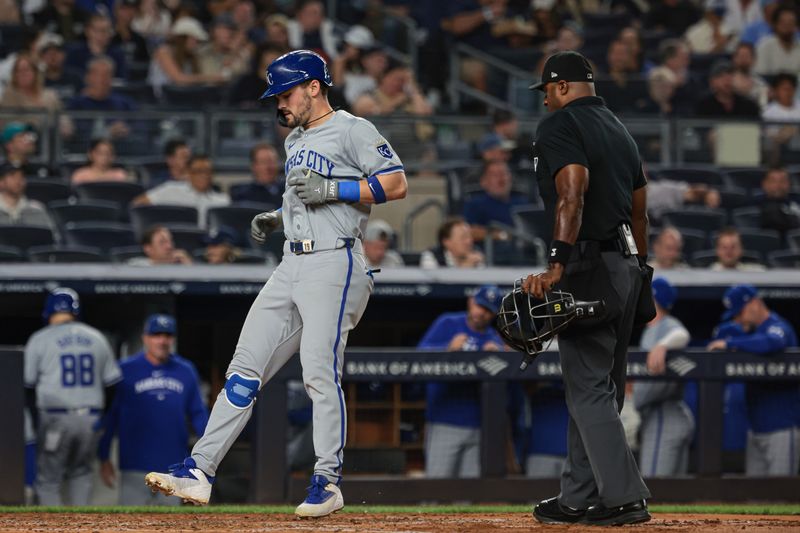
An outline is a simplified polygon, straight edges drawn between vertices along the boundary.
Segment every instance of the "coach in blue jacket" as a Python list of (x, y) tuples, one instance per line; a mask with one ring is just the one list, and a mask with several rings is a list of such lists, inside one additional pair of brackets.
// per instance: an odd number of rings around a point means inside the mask
[(181, 462), (188, 452), (188, 418), (197, 436), (203, 435), (208, 419), (208, 411), (201, 398), (197, 370), (191, 362), (172, 352), (176, 328), (175, 319), (170, 315), (156, 314), (147, 318), (142, 338), (145, 349), (120, 363), (123, 376), (110, 410), (103, 422), (103, 433), (99, 446), (99, 456), (101, 460), (101, 476), (105, 484), (112, 488), (116, 479), (114, 468), (109, 458), (111, 441), (115, 434), (119, 435), (120, 501), (124, 505), (136, 505), (179, 504), (181, 500), (168, 498), (154, 493), (142, 482), (147, 472), (161, 470), (171, 464)]
[[(800, 390), (796, 382), (751, 382), (746, 385), (747, 416), (749, 423), (746, 451), (746, 476), (792, 476), (797, 474), (800, 461)], [(756, 288), (750, 285), (736, 285), (727, 290), (722, 301), (727, 310), (722, 317), (724, 321), (715, 332), (715, 340), (708, 345), (709, 350), (743, 351), (766, 356), (773, 355), (798, 344), (795, 330), (785, 319), (770, 310), (758, 295)]]

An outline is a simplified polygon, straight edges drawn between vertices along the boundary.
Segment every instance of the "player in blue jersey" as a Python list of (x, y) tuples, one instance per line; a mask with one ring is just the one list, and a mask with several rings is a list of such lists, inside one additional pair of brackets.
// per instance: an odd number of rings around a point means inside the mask
[[(800, 461), (800, 391), (796, 382), (774, 382), (766, 383), (752, 382), (746, 384), (746, 398), (749, 427), (746, 451), (746, 476), (792, 476), (797, 474)], [(714, 339), (708, 346), (708, 350), (743, 351), (768, 356), (798, 345), (796, 332), (788, 322), (776, 313), (772, 312), (758, 295), (756, 288), (750, 285), (736, 285), (727, 290), (722, 301), (727, 310), (722, 317), (725, 322), (719, 326)]]
[(551, 382), (543, 381), (532, 384), (533, 392), (529, 395), (530, 413), (530, 426), (526, 453), (525, 476), (533, 478), (560, 478), (567, 454), (567, 432), (569, 417), (563, 384), (559, 382)]
[(208, 418), (208, 412), (201, 397), (197, 371), (191, 362), (172, 352), (176, 329), (175, 319), (170, 315), (156, 314), (146, 318), (142, 338), (144, 350), (121, 362), (122, 378), (110, 411), (103, 421), (104, 432), (100, 442), (98, 453), (101, 460), (101, 477), (106, 485), (113, 486), (117, 476), (109, 458), (111, 441), (115, 434), (119, 437), (120, 503), (126, 505), (180, 504), (180, 500), (168, 498), (153, 492), (141, 482), (149, 471), (160, 469), (170, 464), (181, 462), (188, 450), (187, 418), (198, 436), (203, 434)]
[[(478, 477), (480, 473), (480, 397), (477, 383), (441, 382), (431, 382), (427, 384), (426, 435), (425, 451), (426, 461), (426, 476), (436, 478)], [(475, 295), (468, 300), (466, 312), (445, 313), (436, 319), (419, 343), (418, 348), (424, 350), (459, 351), (503, 351), (503, 341), (490, 324), (502, 301), (502, 294), (497, 286), (486, 285), (479, 288)]]

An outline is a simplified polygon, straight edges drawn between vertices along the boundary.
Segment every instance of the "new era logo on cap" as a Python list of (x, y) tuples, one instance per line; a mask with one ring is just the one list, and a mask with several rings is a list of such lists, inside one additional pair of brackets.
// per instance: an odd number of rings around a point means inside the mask
[(557, 78), (558, 76), (558, 74), (554, 72), (551, 72), (550, 77), (553, 78)]

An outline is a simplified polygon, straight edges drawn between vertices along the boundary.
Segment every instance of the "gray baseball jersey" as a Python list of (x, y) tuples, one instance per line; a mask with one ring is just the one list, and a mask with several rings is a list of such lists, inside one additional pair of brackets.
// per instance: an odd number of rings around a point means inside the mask
[(102, 408), (104, 403), (104, 387), (112, 384), (121, 379), (121, 373), (115, 359), (110, 345), (104, 336), (98, 330), (79, 322), (68, 322), (63, 324), (47, 326), (35, 333), (29, 340), (25, 348), (24, 361), (24, 378), (26, 386), (36, 388), (37, 398), (37, 406), (41, 409), (49, 409)]
[[(402, 163), (389, 144), (371, 123), (344, 111), (337, 111), (330, 120), (319, 126), (308, 130), (296, 128), (286, 137), (285, 144), (286, 155), (285, 172), (288, 179), (291, 172), (305, 172), (309, 169), (328, 178), (360, 180), (372, 175), (387, 174), (403, 170)], [(362, 238), (371, 209), (368, 204), (333, 202), (318, 206), (305, 206), (297, 195), (295, 186), (287, 186), (283, 199), (282, 215), (285, 234), (288, 240), (315, 240), (315, 250), (337, 248), (337, 240), (342, 237)]]

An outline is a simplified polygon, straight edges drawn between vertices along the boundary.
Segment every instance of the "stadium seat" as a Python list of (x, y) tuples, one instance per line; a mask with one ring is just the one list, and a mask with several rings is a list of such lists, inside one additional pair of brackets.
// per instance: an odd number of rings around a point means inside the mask
[(129, 212), (131, 223), (138, 240), (149, 227), (159, 224), (162, 225), (179, 224), (197, 227), (198, 223), (198, 212), (196, 208), (187, 206), (173, 205), (144, 205), (130, 208)]
[(156, 100), (152, 87), (149, 83), (143, 82), (129, 82), (114, 88), (115, 93), (125, 96), (141, 105), (155, 104)]
[(421, 252), (399, 252), (404, 262), (405, 266), (414, 267), (418, 267), (420, 264)]
[(54, 221), (60, 228), (71, 222), (88, 222), (119, 221), (119, 212), (118, 205), (114, 202), (98, 200), (85, 201), (78, 203), (71, 203), (68, 201), (61, 200), (50, 203), (48, 207)]
[(743, 249), (758, 252), (762, 257), (766, 257), (768, 253), (782, 249), (782, 243), (780, 233), (774, 230), (748, 229), (739, 229)]
[(676, 181), (683, 181), (691, 183), (701, 183), (716, 187), (725, 187), (727, 184), (726, 176), (720, 171), (710, 169), (688, 168), (663, 168), (656, 173), (658, 179), (666, 179)]
[(108, 258), (96, 247), (76, 246), (57, 246), (41, 246), (33, 247), (28, 250), (28, 256), (33, 263), (98, 263), (107, 262)]
[(68, 183), (57, 178), (50, 178), (36, 179), (28, 178), (25, 193), (28, 198), (47, 204), (50, 202), (61, 200), (66, 200), (71, 197), (72, 192)]
[(266, 241), (263, 245), (253, 242), (253, 247), (257, 250), (264, 252), (273, 256), (276, 263), (280, 262), (283, 256), (283, 249), (285, 241), (285, 236), (283, 231), (275, 231), (269, 235)]
[(138, 196), (144, 193), (144, 189), (140, 184), (128, 182), (95, 182), (76, 185), (75, 191), (79, 199), (84, 200), (103, 200), (116, 202), (122, 210), (126, 210), (131, 201)]
[(718, 231), (727, 224), (727, 214), (724, 210), (699, 207), (688, 207), (683, 209), (665, 211), (662, 216), (662, 221), (666, 224), (672, 225), (677, 227), (698, 230), (708, 232)]
[(49, 227), (37, 226), (12, 225), (0, 226), (0, 245), (16, 247), (22, 251), (26, 251), (30, 248), (36, 246), (52, 245), (55, 241), (53, 233)]
[(786, 236), (787, 243), (791, 250), (800, 252), (800, 230), (795, 230), (787, 233)]
[(270, 207), (265, 204), (240, 204), (229, 206), (212, 208), (207, 211), (208, 228), (212, 230), (223, 226), (227, 226), (236, 231), (241, 240), (237, 244), (244, 246), (249, 246), (249, 241), (247, 237), (250, 231), (250, 225), (253, 218), (258, 214), (276, 208)]
[(767, 262), (770, 267), (777, 268), (800, 268), (800, 252), (788, 250), (779, 250), (777, 251), (769, 252), (767, 255)]
[[(717, 260), (715, 250), (702, 250), (692, 254), (690, 264), (695, 267), (700, 268), (708, 267)], [(763, 260), (761, 254), (755, 251), (748, 250), (744, 250), (742, 256), (742, 263), (762, 263)]]
[(544, 208), (525, 205), (523, 206), (512, 207), (512, 216), (518, 230), (532, 237), (539, 237), (548, 243), (553, 235), (548, 235), (548, 228), (550, 225), (546, 220)]
[(131, 226), (126, 224), (109, 222), (103, 223), (81, 222), (67, 224), (64, 233), (67, 244), (74, 245), (96, 247), (104, 251), (108, 251), (112, 248), (122, 246), (132, 246), (136, 244), (136, 239)]
[(757, 207), (742, 207), (737, 209), (732, 210), (731, 216), (734, 224), (737, 228), (761, 229), (761, 210)]
[(730, 210), (751, 205), (754, 201), (748, 190), (737, 187), (727, 187), (729, 188), (720, 189), (719, 192), (721, 200), (721, 207)]
[(761, 186), (761, 182), (766, 172), (764, 169), (756, 168), (758, 169), (734, 169), (725, 171), (732, 186), (739, 187), (747, 191), (754, 189), (759, 189)]
[(144, 257), (144, 253), (142, 247), (138, 244), (133, 246), (126, 246), (114, 247), (109, 250), (109, 255), (113, 263), (124, 264), (129, 260), (136, 257)]
[(207, 232), (201, 228), (178, 224), (166, 224), (172, 235), (173, 241), (175, 248), (191, 251), (204, 246), (203, 239)]
[(164, 85), (162, 88), (162, 101), (167, 105), (176, 109), (189, 109), (193, 110), (222, 105), (225, 99), (224, 88), (216, 86), (184, 86)]
[(12, 246), (0, 245), (0, 263), (25, 262), (25, 257), (19, 248)]

